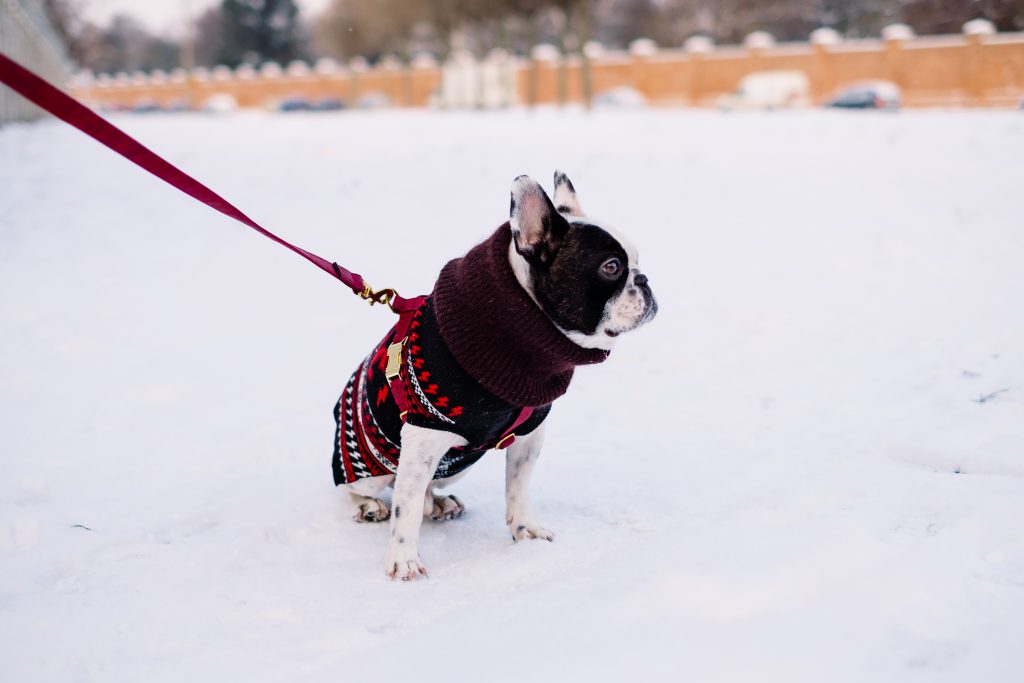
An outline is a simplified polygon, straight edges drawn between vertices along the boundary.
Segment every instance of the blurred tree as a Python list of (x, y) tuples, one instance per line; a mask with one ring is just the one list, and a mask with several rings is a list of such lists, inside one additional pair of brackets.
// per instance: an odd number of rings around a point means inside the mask
[(984, 18), (993, 22), (999, 31), (1019, 31), (1024, 29), (1024, 0), (979, 0), (972, 2), (965, 2), (961, 0), (909, 0), (903, 4), (902, 13), (904, 21), (911, 26), (920, 34), (943, 33), (958, 33), (965, 22), (977, 18)]
[(587, 109), (591, 108), (593, 93), (591, 65), (587, 51), (587, 44), (592, 38), (591, 8), (589, 0), (572, 0), (571, 7), (572, 16), (577, 25), (579, 48), (581, 63), (581, 87), (584, 104)]
[(414, 44), (423, 34), (416, 29), (428, 28), (432, 22), (431, 5), (443, 7), (449, 4), (448, 0), (440, 0), (435, 3), (418, 2), (413, 0), (333, 0), (318, 18), (313, 29), (317, 47), (321, 52), (345, 60), (361, 55), (372, 62), (389, 52), (405, 58), (414, 51)]
[(662, 44), (672, 44), (671, 38), (665, 34), (666, 27), (662, 22), (663, 16), (669, 8), (679, 7), (684, 4), (679, 1), (660, 3), (655, 0), (605, 0), (596, 6), (596, 19), (598, 27), (598, 39), (609, 46), (624, 47), (637, 38), (651, 38)]
[[(779, 40), (805, 40), (812, 29), (826, 25), (849, 37), (877, 36), (887, 23), (906, 22), (919, 34), (959, 33), (965, 22), (978, 17), (991, 20), (1000, 31), (1024, 31), (1024, 0), (333, 0), (315, 22), (316, 52), (346, 59), (359, 55), (374, 61), (388, 52), (404, 59), (419, 51), (430, 51), (445, 60), (454, 43), (481, 56), (496, 46), (523, 55), (539, 42), (555, 42), (567, 53), (580, 49), (592, 37), (610, 47), (625, 48), (635, 38), (650, 38), (664, 46), (679, 46), (689, 35), (706, 34), (722, 44), (737, 43), (753, 30), (766, 30)], [(312, 55), (295, 0), (221, 0), (219, 5), (201, 14), (195, 24), (195, 62), (200, 65), (255, 63), (272, 60), (282, 63)], [(151, 34), (135, 20), (121, 14), (104, 27), (82, 20), (82, 9), (87, 0), (42, 0), (43, 5), (76, 62), (99, 72), (173, 67), (179, 62), (177, 41)], [(529, 73), (527, 89), (530, 93), (536, 74)]]
[(814, 19), (819, 26), (832, 28), (844, 36), (854, 38), (880, 35), (882, 28), (889, 24), (901, 21), (900, 12), (902, 3), (889, 0), (819, 0), (815, 8)]
[(86, 23), (82, 17), (83, 0), (43, 0), (43, 7), (54, 28), (65, 45), (71, 58), (77, 62), (82, 63), (86, 47), (83, 39), (83, 35)]
[(220, 7), (221, 43), (217, 61), (222, 64), (235, 67), (243, 63), (260, 64), (267, 61), (274, 61), (283, 64), (306, 56), (306, 39), (299, 17), (299, 10), (295, 0), (222, 0)]
[[(525, 30), (525, 44), (522, 51), (529, 54), (529, 50), (541, 42), (540, 21), (540, 13), (552, 4), (547, 0), (504, 0), (496, 7), (502, 18), (503, 26), (507, 27), (511, 16), (520, 19)], [(527, 74), (526, 93), (528, 105), (532, 107), (537, 102), (538, 84), (538, 70), (536, 62), (531, 61)], [(509, 42), (507, 33), (504, 38)]]
[(79, 47), (79, 61), (82, 66), (98, 73), (160, 69), (168, 70), (179, 65), (180, 46), (176, 41), (152, 35), (135, 19), (126, 15), (115, 15), (106, 27), (99, 27), (91, 23), (84, 26), (78, 35)]
[(221, 9), (218, 5), (208, 9), (195, 20), (193, 28), (194, 60), (196, 66), (213, 67), (218, 65), (218, 60), (224, 50), (224, 32)]
[(178, 63), (179, 46), (176, 41), (151, 34), (145, 27), (132, 17), (124, 14), (115, 15), (104, 28), (83, 19), (84, 0), (45, 0), (42, 5), (59, 36), (64, 42), (72, 59), (81, 66), (98, 73), (174, 68)]

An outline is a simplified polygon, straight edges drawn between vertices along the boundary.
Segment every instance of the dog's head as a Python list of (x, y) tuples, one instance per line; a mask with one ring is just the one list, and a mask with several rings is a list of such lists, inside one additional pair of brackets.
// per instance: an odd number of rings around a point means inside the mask
[(618, 335), (633, 330), (654, 318), (658, 308), (646, 276), (639, 271), (637, 250), (611, 227), (584, 215), (572, 183), (564, 173), (557, 171), (553, 202), (538, 183), (527, 176), (516, 177), (511, 190), (510, 222), (513, 238), (510, 247), (510, 260), (517, 279), (539, 306), (568, 337), (582, 347), (610, 349)]

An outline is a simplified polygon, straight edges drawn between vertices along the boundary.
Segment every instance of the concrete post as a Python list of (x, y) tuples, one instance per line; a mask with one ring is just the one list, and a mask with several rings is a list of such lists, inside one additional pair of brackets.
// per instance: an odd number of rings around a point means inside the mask
[(702, 66), (705, 55), (714, 50), (714, 44), (711, 38), (698, 35), (689, 37), (683, 45), (689, 59), (688, 97), (690, 106), (698, 106), (702, 89)]
[(882, 35), (885, 45), (885, 63), (886, 79), (898, 85), (902, 91), (906, 88), (906, 81), (902, 61), (902, 49), (904, 43), (914, 38), (914, 32), (910, 27), (903, 24), (892, 24), (883, 28)]
[(655, 94), (649, 82), (650, 69), (646, 66), (651, 57), (657, 53), (657, 45), (653, 40), (641, 38), (630, 42), (629, 51), (631, 59), (631, 80), (635, 88), (640, 91), (649, 102)]
[(756, 31), (749, 34), (744, 38), (743, 45), (749, 52), (747, 73), (755, 72), (761, 69), (761, 59), (765, 52), (775, 44), (774, 38), (768, 33), (764, 31)]
[(963, 29), (967, 43), (965, 50), (965, 58), (963, 73), (966, 82), (964, 89), (967, 95), (968, 103), (972, 106), (981, 107), (987, 104), (985, 74), (983, 63), (983, 47), (986, 37), (995, 33), (995, 28), (992, 22), (982, 19), (975, 19), (964, 24)]
[(360, 76), (367, 71), (367, 63), (365, 59), (361, 57), (355, 57), (350, 60), (348, 69), (349, 85), (349, 99), (348, 106), (353, 108), (358, 107), (359, 99), (361, 95), (360, 86)]
[(838, 32), (830, 28), (823, 27), (815, 30), (810, 34), (810, 40), (812, 51), (810, 74), (812, 103), (818, 104), (823, 101), (836, 87), (833, 71), (833, 66), (830, 54), (831, 46), (838, 44), (842, 40)]
[[(547, 84), (552, 79), (547, 78), (549, 72), (555, 67), (560, 56), (560, 52), (554, 45), (542, 44), (535, 45), (531, 51), (532, 88), (530, 106), (540, 103), (556, 101), (557, 92), (551, 92), (549, 97), (542, 86)], [(546, 72), (542, 82), (542, 68)]]

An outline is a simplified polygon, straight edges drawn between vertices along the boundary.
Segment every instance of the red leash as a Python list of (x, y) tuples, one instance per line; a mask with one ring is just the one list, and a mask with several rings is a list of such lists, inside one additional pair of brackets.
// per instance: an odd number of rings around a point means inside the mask
[(373, 290), (361, 276), (321, 257), (286, 241), (262, 227), (236, 207), (205, 185), (182, 171), (97, 114), (77, 100), (66, 94), (40, 77), (0, 53), (0, 81), (42, 109), (71, 125), (172, 186), (221, 213), (234, 219), (298, 254), (340, 281), (358, 295), (372, 303), (386, 303), (397, 313), (407, 310), (416, 300), (406, 300), (391, 289)]
[[(208, 187), (182, 171), (107, 121), (78, 101), (0, 53), (0, 81), (49, 113), (73, 126), (145, 170), (204, 204), (242, 223), (296, 253), (339, 280), (362, 298), (374, 303), (386, 303), (401, 317), (396, 338), (403, 340), (395, 345), (399, 359), (413, 313), (424, 302), (424, 296), (405, 300), (392, 289), (373, 290), (360, 275), (286, 241), (265, 229)], [(526, 421), (534, 410), (524, 406), (493, 448), (505, 448), (515, 441), (514, 430)], [(394, 367), (395, 376), (389, 382), (394, 397), (402, 412), (403, 421), (409, 405), (398, 380), (399, 364)]]

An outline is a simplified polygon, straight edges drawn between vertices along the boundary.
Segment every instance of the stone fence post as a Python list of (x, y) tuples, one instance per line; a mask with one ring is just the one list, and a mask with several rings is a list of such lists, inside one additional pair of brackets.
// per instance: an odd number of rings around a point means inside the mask
[(702, 78), (702, 67), (705, 55), (713, 51), (714, 43), (710, 37), (699, 35), (689, 37), (685, 42), (683, 47), (688, 56), (690, 66), (687, 92), (690, 106), (698, 106), (700, 97), (703, 87)]
[(362, 75), (366, 72), (368, 67), (367, 62), (364, 58), (358, 56), (351, 59), (348, 65), (349, 89), (348, 106), (353, 108), (358, 107), (361, 94), (361, 85), (360, 80)]
[(882, 35), (885, 46), (885, 63), (886, 79), (894, 83), (902, 89), (907, 85), (905, 80), (902, 55), (904, 43), (914, 39), (914, 32), (909, 26), (902, 24), (892, 24), (883, 28)]
[(771, 48), (775, 45), (775, 40), (770, 34), (764, 31), (756, 31), (749, 34), (744, 38), (743, 45), (748, 51), (749, 55), (748, 59), (749, 63), (748, 73), (752, 73), (761, 70), (761, 63), (763, 55)]
[(817, 103), (821, 101), (837, 87), (831, 53), (831, 47), (840, 43), (842, 39), (838, 32), (830, 28), (823, 27), (812, 31), (809, 38), (812, 50), (810, 74), (811, 86), (811, 101)]
[(658, 48), (656, 43), (651, 39), (640, 38), (630, 42), (629, 51), (631, 63), (631, 79), (633, 86), (646, 97), (650, 98), (653, 90), (650, 76), (651, 70), (648, 66), (651, 58), (657, 54)]
[(984, 106), (987, 102), (986, 92), (987, 86), (985, 80), (987, 75), (984, 70), (982, 50), (986, 37), (995, 33), (995, 27), (991, 22), (984, 19), (975, 19), (964, 24), (963, 29), (967, 43), (965, 50), (963, 75), (966, 81), (964, 89), (967, 95), (968, 103), (972, 106)]

